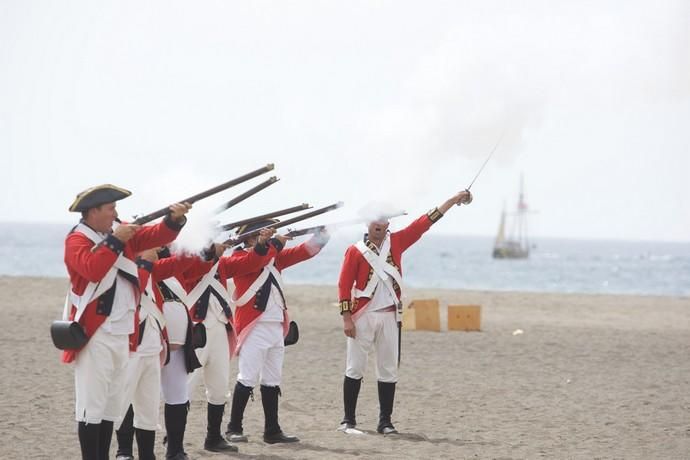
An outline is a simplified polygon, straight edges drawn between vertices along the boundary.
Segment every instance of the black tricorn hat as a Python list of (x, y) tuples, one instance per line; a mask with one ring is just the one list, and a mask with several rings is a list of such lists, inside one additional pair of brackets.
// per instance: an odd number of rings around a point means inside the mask
[(259, 229), (266, 227), (270, 227), (272, 225), (281, 222), (277, 219), (268, 219), (246, 224), (241, 226), (237, 230), (237, 234), (239, 235)]
[(87, 210), (107, 203), (111, 203), (125, 198), (131, 195), (131, 192), (125, 189), (109, 184), (104, 184), (98, 186), (92, 187), (79, 193), (69, 208), (69, 211), (74, 212), (82, 212)]

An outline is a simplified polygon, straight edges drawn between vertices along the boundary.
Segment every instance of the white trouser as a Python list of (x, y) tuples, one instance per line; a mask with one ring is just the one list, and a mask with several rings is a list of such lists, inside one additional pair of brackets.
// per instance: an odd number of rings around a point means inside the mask
[(284, 353), (284, 348), (283, 326), (281, 322), (272, 321), (268, 322), (258, 322), (251, 331), (240, 349), (239, 356), (239, 370), (237, 379), (242, 385), (254, 388), (260, 380), (262, 385), (271, 386), (279, 386), (281, 382)]
[(170, 350), (170, 358), (168, 363), (161, 369), (161, 386), (163, 399), (165, 404), (176, 405), (185, 403), (189, 400), (188, 379), (187, 371), (185, 361), (185, 353), (184, 349)]
[(86, 345), (77, 355), (75, 362), (76, 421), (91, 424), (97, 424), (104, 420), (115, 422), (119, 422), (123, 402), (126, 371), (126, 367), (129, 357), (129, 335), (112, 335), (99, 328), (89, 340)]
[(184, 344), (186, 340), (188, 320), (188, 315), (185, 306), (178, 302), (172, 301), (168, 301), (163, 304), (163, 311), (166, 323), (169, 344), (174, 345), (180, 345)]
[(366, 369), (368, 354), (375, 349), (377, 381), (392, 383), (396, 383), (398, 378), (397, 357), (398, 329), (394, 311), (365, 311), (355, 322), (355, 339), (347, 337), (347, 349), (346, 376), (355, 379), (361, 379)]
[(134, 427), (143, 430), (155, 431), (158, 425), (161, 379), (160, 358), (158, 354), (142, 356), (134, 352), (130, 357), (126, 373), (125, 396), (121, 416), (124, 417), (131, 402), (134, 413)]
[(225, 404), (229, 390), (229, 379), (230, 357), (227, 331), (224, 324), (209, 316), (205, 322), (207, 341), (204, 347), (196, 350), (197, 357), (202, 366), (200, 369), (196, 369), (189, 377), (189, 392), (190, 398), (198, 380), (198, 374), (202, 373), (208, 402), (215, 405), (221, 405)]

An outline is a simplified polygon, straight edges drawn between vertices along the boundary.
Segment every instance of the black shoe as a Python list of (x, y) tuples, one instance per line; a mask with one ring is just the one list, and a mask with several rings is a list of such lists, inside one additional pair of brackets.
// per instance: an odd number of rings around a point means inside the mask
[(119, 454), (116, 456), (116, 460), (134, 460), (134, 457), (131, 455), (123, 454)]
[(171, 457), (167, 457), (166, 455), (166, 460), (190, 460), (186, 453), (182, 452), (178, 452), (178, 453)]
[(288, 443), (299, 442), (299, 437), (287, 435), (281, 431), (270, 435), (264, 434), (263, 438), (264, 442), (269, 444), (282, 443)]
[(208, 451), (215, 452), (238, 452), (239, 449), (235, 446), (229, 443), (222, 437), (216, 439), (212, 439), (206, 438), (204, 445), (204, 449)]
[(337, 429), (337, 431), (339, 431), (346, 432), (347, 430), (354, 429), (356, 428), (356, 424), (351, 423), (343, 420)]
[(387, 422), (382, 422), (378, 424), (377, 431), (378, 433), (386, 435), (391, 434), (397, 434), (398, 432), (391, 422), (389, 421)]
[(241, 432), (239, 432), (227, 431), (225, 435), (226, 439), (230, 442), (233, 443), (244, 442), (248, 442), (248, 437)]

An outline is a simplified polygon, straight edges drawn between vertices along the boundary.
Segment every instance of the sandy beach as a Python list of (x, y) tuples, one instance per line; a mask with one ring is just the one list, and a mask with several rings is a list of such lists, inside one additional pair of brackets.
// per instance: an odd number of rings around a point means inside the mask
[[(292, 445), (269, 445), (262, 443), (263, 416), (259, 397), (247, 407), (245, 431), (251, 438), (234, 457), (244, 459), (416, 458), (585, 459), (679, 459), (690, 458), (690, 298), (539, 294), (436, 290), (408, 290), (405, 299), (440, 298), (442, 329), (445, 329), (445, 304), (470, 303), (482, 304), (482, 332), (406, 332), (403, 338), (402, 362), (393, 420), (401, 434), (385, 437), (375, 434), (378, 407), (374, 372), (371, 364), (360, 394), (358, 421), (364, 435), (346, 435), (335, 430), (342, 415), (341, 389), (346, 344), (337, 310), (335, 286), (288, 286), (287, 293), (291, 315), (301, 325), (300, 343), (287, 349), (280, 413), (283, 430), (301, 436), (302, 442)], [(0, 304), (5, 320), (0, 339), (5, 354), (0, 373), (0, 459), (79, 459), (79, 450), (73, 411), (73, 369), (61, 363), (49, 336), (49, 323), (60, 316), (67, 283), (65, 279), (0, 277)], [(196, 389), (185, 444), (191, 459), (219, 459), (227, 456), (202, 451), (206, 414), (201, 386)], [(230, 381), (234, 383), (238, 363), (232, 361)], [(157, 456), (164, 459), (164, 448), (158, 441)], [(525, 333), (513, 335), (518, 328)]]

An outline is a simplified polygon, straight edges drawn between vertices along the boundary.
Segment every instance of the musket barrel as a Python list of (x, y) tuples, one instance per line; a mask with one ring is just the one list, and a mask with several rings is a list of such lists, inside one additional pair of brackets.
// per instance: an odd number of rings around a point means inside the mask
[[(192, 196), (178, 202), (186, 202), (191, 204), (195, 202), (208, 197), (258, 176), (274, 169), (274, 164), (270, 163), (263, 167), (212, 188)], [(133, 224), (145, 224), (165, 215), (169, 214), (169, 208), (165, 207), (157, 211), (138, 218), (134, 220)]]
[(216, 210), (216, 214), (224, 211), (236, 205), (259, 192), (264, 189), (275, 183), (279, 180), (275, 175), (267, 180), (250, 189), (225, 203)]
[(303, 204), (280, 210), (249, 218), (225, 224), (220, 227), (221, 230), (229, 230), (240, 227), (240, 226), (257, 222), (264, 220), (282, 216), (284, 215), (311, 208), (310, 204), (304, 203)]
[(320, 226), (316, 226), (302, 229), (289, 231), (286, 235), (286, 236), (290, 237), (294, 237), (306, 235), (312, 233), (317, 233), (321, 231), (326, 228), (326, 225), (318, 225)]
[(225, 244), (234, 245), (241, 243), (247, 239), (257, 235), (264, 228), (280, 228), (311, 218), (342, 207), (343, 203), (339, 202), (332, 205), (327, 206), (278, 223), (240, 234), (236, 238), (232, 238), (225, 241)]

